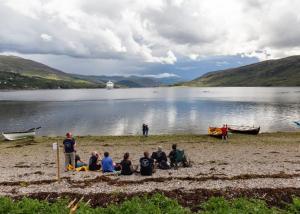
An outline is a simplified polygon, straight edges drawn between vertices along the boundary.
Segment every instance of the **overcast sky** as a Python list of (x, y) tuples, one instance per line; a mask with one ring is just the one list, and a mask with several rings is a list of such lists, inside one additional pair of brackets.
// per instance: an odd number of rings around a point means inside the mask
[(105, 74), (110, 75), (123, 74), (154, 75), (167, 76), (178, 75), (184, 78), (194, 78), (208, 71), (216, 70), (243, 65), (262, 60), (300, 54), (300, 0), (164, 0), (111, 0), (107, 1), (87, 0), (0, 0), (0, 53), (18, 55), (39, 61), (67, 72), (86, 74)]

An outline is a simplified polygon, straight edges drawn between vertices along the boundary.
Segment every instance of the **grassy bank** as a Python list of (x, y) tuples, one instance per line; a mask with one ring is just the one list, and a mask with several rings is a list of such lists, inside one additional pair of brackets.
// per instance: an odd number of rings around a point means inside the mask
[[(237, 213), (241, 214), (270, 213), (282, 213), (291, 214), (300, 212), (300, 199), (295, 197), (291, 204), (286, 204), (283, 208), (273, 207), (268, 207), (265, 202), (261, 200), (241, 198), (230, 200), (225, 200), (224, 198), (218, 197), (210, 198), (207, 202), (200, 204), (197, 211), (192, 211), (188, 208), (183, 207), (175, 200), (170, 199), (160, 194), (157, 194), (153, 196), (135, 197), (120, 204), (112, 204), (104, 208), (100, 207), (92, 208), (87, 203), (83, 202), (78, 203), (78, 207), (75, 213), (82, 214), (89, 214), (93, 213), (106, 214), (122, 214), (126, 214), (137, 213), (141, 214), (154, 213), (186, 214), (195, 213), (203, 213), (207, 214), (211, 213), (216, 214)], [(25, 213), (45, 213), (49, 214), (54, 213), (70, 213), (70, 208), (68, 208), (68, 200), (60, 200), (50, 203), (46, 201), (42, 201), (26, 198), (14, 201), (7, 197), (2, 197), (0, 200), (0, 213)]]
[[(171, 135), (151, 135), (147, 137), (140, 136), (136, 135), (124, 136), (89, 136), (91, 135), (83, 136), (75, 136), (76, 139), (83, 143), (90, 142), (99, 143), (142, 143), (168, 143), (180, 143), (211, 142), (216, 143), (222, 141), (220, 139), (209, 136), (205, 134), (198, 135), (192, 134), (175, 134)], [(300, 132), (276, 132), (272, 133), (262, 133), (258, 135), (229, 134), (229, 142), (234, 144), (241, 143), (257, 142), (258, 143), (283, 143), (287, 142), (289, 143), (293, 142), (298, 143), (300, 142)], [(55, 141), (62, 142), (65, 136), (38, 136), (33, 140), (37, 143), (47, 143)], [(12, 142), (17, 144), (30, 141), (28, 139)], [(1, 142), (5, 142), (3, 139)]]

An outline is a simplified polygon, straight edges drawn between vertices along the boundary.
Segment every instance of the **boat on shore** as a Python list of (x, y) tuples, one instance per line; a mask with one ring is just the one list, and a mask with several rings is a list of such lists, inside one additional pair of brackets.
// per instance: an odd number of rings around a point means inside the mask
[(26, 131), (14, 132), (3, 132), (2, 134), (5, 139), (11, 141), (23, 139), (28, 138), (34, 138), (36, 134), (36, 130), (40, 129), (42, 127), (38, 127), (36, 128), (32, 128)]
[(209, 127), (208, 130), (208, 135), (212, 136), (213, 137), (222, 138), (222, 129), (218, 127)]
[(114, 87), (114, 83), (113, 82), (109, 80), (106, 84), (106, 88), (109, 89), (113, 89)]
[(300, 127), (300, 121), (294, 121), (295, 124), (299, 127)]
[(229, 125), (228, 126), (228, 131), (232, 133), (246, 134), (257, 135), (260, 131), (260, 127), (243, 126)]

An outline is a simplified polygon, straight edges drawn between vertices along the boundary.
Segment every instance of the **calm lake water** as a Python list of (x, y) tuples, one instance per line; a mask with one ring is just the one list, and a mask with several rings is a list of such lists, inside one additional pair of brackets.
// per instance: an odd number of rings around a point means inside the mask
[(39, 131), (39, 135), (62, 135), (69, 131), (77, 135), (128, 135), (141, 133), (141, 126), (143, 122), (149, 124), (150, 134), (185, 133), (207, 133), (208, 125), (220, 126), (224, 123), (238, 125), (250, 125), (261, 126), (262, 132), (277, 131), (296, 131), (297, 127), (291, 121), (300, 120), (300, 87), (282, 88), (259, 88), (154, 88), (132, 89), (117, 89), (109, 90), (103, 89), (57, 90), (15, 91), (0, 92), (0, 131), (11, 131), (28, 129), (32, 127), (43, 126)]

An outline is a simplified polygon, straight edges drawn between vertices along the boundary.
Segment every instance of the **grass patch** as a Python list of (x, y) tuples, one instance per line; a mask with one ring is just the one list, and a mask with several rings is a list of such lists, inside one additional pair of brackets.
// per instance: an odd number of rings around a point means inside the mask
[[(121, 136), (76, 136), (74, 137), (82, 142), (111, 143), (151, 143), (158, 143), (162, 144), (167, 143), (199, 143), (203, 142), (218, 143), (222, 142), (222, 140), (203, 134), (199, 135), (191, 134), (174, 134), (172, 135), (152, 135), (145, 137), (137, 135)], [(262, 143), (300, 143), (300, 132), (277, 132), (275, 133), (264, 133), (257, 135), (229, 134), (229, 143), (234, 144), (244, 143), (248, 144), (249, 142)], [(65, 137), (61, 137), (37, 137), (35, 140), (38, 142), (44, 142), (56, 140), (61, 142)]]
[[(150, 144), (157, 143), (161, 144), (182, 143), (222, 143), (221, 139), (214, 138), (204, 134), (199, 135), (191, 134), (175, 134), (171, 135), (152, 135), (145, 137), (139, 135), (117, 136), (75, 136), (75, 139), (83, 143), (101, 143), (105, 144), (109, 143), (116, 144), (124, 144), (137, 143)], [(264, 133), (257, 135), (230, 134), (228, 142), (231, 144), (238, 144), (259, 143), (263, 144), (286, 143), (300, 143), (300, 132), (277, 132), (275, 133)], [(62, 142), (65, 136), (37, 136), (34, 140), (26, 139), (13, 142), (9, 142), (12, 144), (19, 144), (31, 142), (39, 144), (45, 143)], [(4, 142), (4, 140), (0, 140), (0, 144)]]
[(211, 198), (210, 200), (201, 205), (201, 209), (203, 210), (198, 213), (211, 214), (222, 214), (226, 213), (239, 214), (267, 214), (280, 213), (284, 213), (285, 211), (284, 210), (280, 210), (277, 208), (269, 208), (264, 201), (260, 200), (250, 199), (241, 198), (230, 201), (226, 200), (223, 198)]
[[(168, 198), (160, 194), (158, 194), (151, 196), (135, 197), (120, 204), (112, 204), (105, 208), (101, 207), (93, 208), (83, 202), (79, 206), (76, 212), (78, 214), (132, 214), (130, 213), (139, 214), (164, 214), (162, 213), (171, 214), (189, 214), (194, 213), (188, 208), (184, 208), (176, 201)], [(281, 209), (273, 207), (268, 207), (266, 203), (261, 200), (240, 198), (229, 201), (221, 197), (213, 197), (206, 202), (200, 205), (199, 209), (196, 213), (201, 214), (201, 213), (206, 214), (287, 214), (300, 213), (300, 198), (295, 198), (291, 204), (287, 204), (285, 208)], [(68, 202), (65, 198), (52, 203), (26, 198), (14, 202), (11, 198), (5, 197), (0, 197), (0, 214), (8, 213), (15, 214), (20, 213), (29, 214), (36, 213), (59, 214), (69, 213)]]

